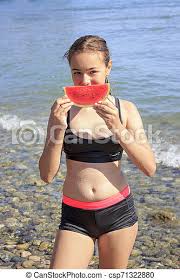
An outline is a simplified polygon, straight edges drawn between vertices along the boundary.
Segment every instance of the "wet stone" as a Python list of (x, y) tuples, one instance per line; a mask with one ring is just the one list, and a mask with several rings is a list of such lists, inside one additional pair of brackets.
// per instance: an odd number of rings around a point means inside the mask
[(31, 260), (35, 262), (40, 262), (41, 261), (41, 257), (32, 255), (33, 256), (29, 256), (29, 260)]
[(136, 257), (142, 254), (142, 252), (138, 249), (134, 249), (131, 254), (131, 256)]
[(175, 248), (173, 251), (174, 255), (179, 256), (180, 256), (180, 248)]
[(161, 180), (165, 182), (172, 182), (174, 179), (171, 177), (162, 177)]
[(12, 227), (17, 225), (18, 224), (18, 220), (14, 218), (7, 218), (5, 223), (7, 224), (5, 225), (10, 225)]
[(155, 220), (167, 222), (169, 221), (173, 221), (176, 220), (176, 214), (168, 211), (163, 210), (159, 210), (159, 211), (153, 213), (152, 216)]
[(165, 266), (161, 263), (157, 263), (159, 262), (155, 263), (157, 262), (151, 262), (150, 266), (151, 264), (151, 268), (158, 269), (158, 268), (162, 269), (164, 267), (165, 269)]
[(144, 248), (146, 249), (142, 250), (142, 255), (145, 256), (149, 257), (152, 256), (156, 256), (159, 252), (159, 250), (158, 249), (154, 249)]
[(7, 240), (5, 245), (17, 245), (16, 241), (12, 240)]
[[(9, 268), (13, 268), (14, 267), (14, 263), (12, 262), (6, 262), (4, 265)], [(0, 266), (0, 268), (1, 268), (1, 267)]]
[(17, 244), (16, 249), (21, 250), (25, 250), (29, 248), (30, 244), (28, 243), (25, 243), (21, 244)]
[(22, 253), (21, 251), (21, 257), (26, 258), (30, 256), (31, 256), (31, 252), (27, 251), (23, 251)]
[(10, 261), (13, 256), (14, 256), (13, 253), (3, 250), (0, 252), (0, 259), (4, 262), (6, 263)]
[[(40, 187), (47, 185), (48, 184), (43, 181), (39, 179), (36, 179), (30, 182), (30, 183), (35, 186)], [(43, 189), (42, 190), (43, 192)]]
[(21, 163), (22, 164), (16, 164), (16, 169), (23, 170), (25, 170), (29, 168), (25, 165)]
[(12, 200), (13, 203), (19, 203), (20, 202), (20, 198), (18, 197), (13, 197)]
[(169, 259), (164, 259), (163, 262), (163, 264), (169, 267), (171, 267), (173, 265), (173, 261)]
[(39, 250), (42, 251), (47, 250), (50, 244), (49, 243), (44, 241), (43, 243), (42, 241), (39, 247)]
[(11, 262), (16, 263), (18, 263), (19, 261), (19, 263), (25, 260), (24, 259), (24, 258), (18, 256), (14, 256), (11, 258)]
[(161, 262), (163, 258), (164, 257), (158, 257), (160, 258), (156, 257), (158, 258), (154, 257), (143, 257), (144, 262), (145, 261), (152, 262)]
[(180, 185), (180, 178), (176, 178), (175, 181), (175, 182), (179, 187)]
[(99, 264), (99, 257), (95, 256), (94, 255), (90, 263), (89, 264), (88, 268), (91, 269), (97, 269)]
[(45, 269), (49, 268), (47, 264), (41, 263), (37, 263), (35, 264), (36, 268), (42, 269), (47, 268)]
[(24, 268), (32, 268), (32, 267), (34, 263), (32, 260), (27, 260), (23, 262), (22, 265)]
[(33, 240), (32, 244), (36, 246), (39, 246), (40, 245), (42, 241), (40, 240)]
[(23, 269), (23, 265), (22, 267), (21, 263), (17, 263), (16, 265), (15, 263), (15, 268), (18, 269)]
[(128, 267), (126, 268), (137, 268), (137, 264), (136, 260), (129, 260), (128, 263)]

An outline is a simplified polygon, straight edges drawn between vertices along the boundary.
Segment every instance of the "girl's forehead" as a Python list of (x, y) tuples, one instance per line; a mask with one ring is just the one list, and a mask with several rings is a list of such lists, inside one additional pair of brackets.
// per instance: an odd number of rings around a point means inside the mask
[(89, 68), (96, 67), (102, 67), (104, 64), (104, 58), (102, 54), (103, 53), (97, 52), (82, 52), (78, 53), (74, 53), (71, 58), (71, 68), (83, 67), (83, 69), (85, 65), (89, 67)]

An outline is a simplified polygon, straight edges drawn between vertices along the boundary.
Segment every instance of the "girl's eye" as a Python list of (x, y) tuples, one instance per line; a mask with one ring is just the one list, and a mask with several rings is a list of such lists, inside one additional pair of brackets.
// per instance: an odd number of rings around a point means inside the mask
[(99, 72), (98, 71), (94, 71), (96, 70), (89, 72), (92, 74)]
[(79, 72), (75, 72), (72, 74), (76, 75), (77, 74), (82, 74)]

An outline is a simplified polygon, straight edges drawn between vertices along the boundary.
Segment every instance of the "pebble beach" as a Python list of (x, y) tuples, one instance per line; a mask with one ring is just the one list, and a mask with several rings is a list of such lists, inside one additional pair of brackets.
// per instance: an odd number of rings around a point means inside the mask
[[(36, 150), (29, 148), (20, 163), (16, 160), (20, 155), (22, 151), (8, 148), (1, 150), (0, 169), (1, 182), (0, 191), (1, 202), (0, 207), (0, 248), (0, 268), (15, 268), (19, 269), (28, 268), (47, 268), (49, 267), (56, 231), (60, 222), (61, 212), (61, 202), (62, 188), (66, 172), (65, 164), (61, 163), (61, 169), (57, 176), (51, 184), (46, 184), (39, 178), (38, 165), (38, 161), (40, 154), (40, 146)], [(177, 194), (180, 182), (179, 178), (176, 178), (179, 173), (178, 169), (171, 169), (159, 166), (155, 177), (151, 178), (144, 176), (124, 155), (123, 162), (125, 172), (129, 177), (129, 183), (134, 196), (135, 204), (139, 219), (139, 230), (135, 245), (130, 258), (128, 268), (179, 268), (179, 220), (177, 211), (180, 200)], [(98, 268), (98, 251), (96, 246), (89, 268)]]

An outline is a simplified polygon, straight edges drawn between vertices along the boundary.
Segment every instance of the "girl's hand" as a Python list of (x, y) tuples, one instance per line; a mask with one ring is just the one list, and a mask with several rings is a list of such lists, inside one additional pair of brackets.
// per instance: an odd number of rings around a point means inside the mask
[(70, 99), (65, 96), (61, 97), (56, 100), (51, 108), (51, 114), (50, 112), (49, 122), (51, 126), (57, 126), (61, 129), (66, 129), (67, 127), (67, 113), (70, 109), (73, 104), (74, 103), (70, 101)]
[(97, 114), (103, 118), (107, 126), (113, 133), (121, 127), (122, 129), (122, 124), (121, 124), (119, 116), (119, 112), (116, 106), (107, 98), (103, 101), (100, 101), (96, 103), (95, 102), (94, 109), (95, 109)]

